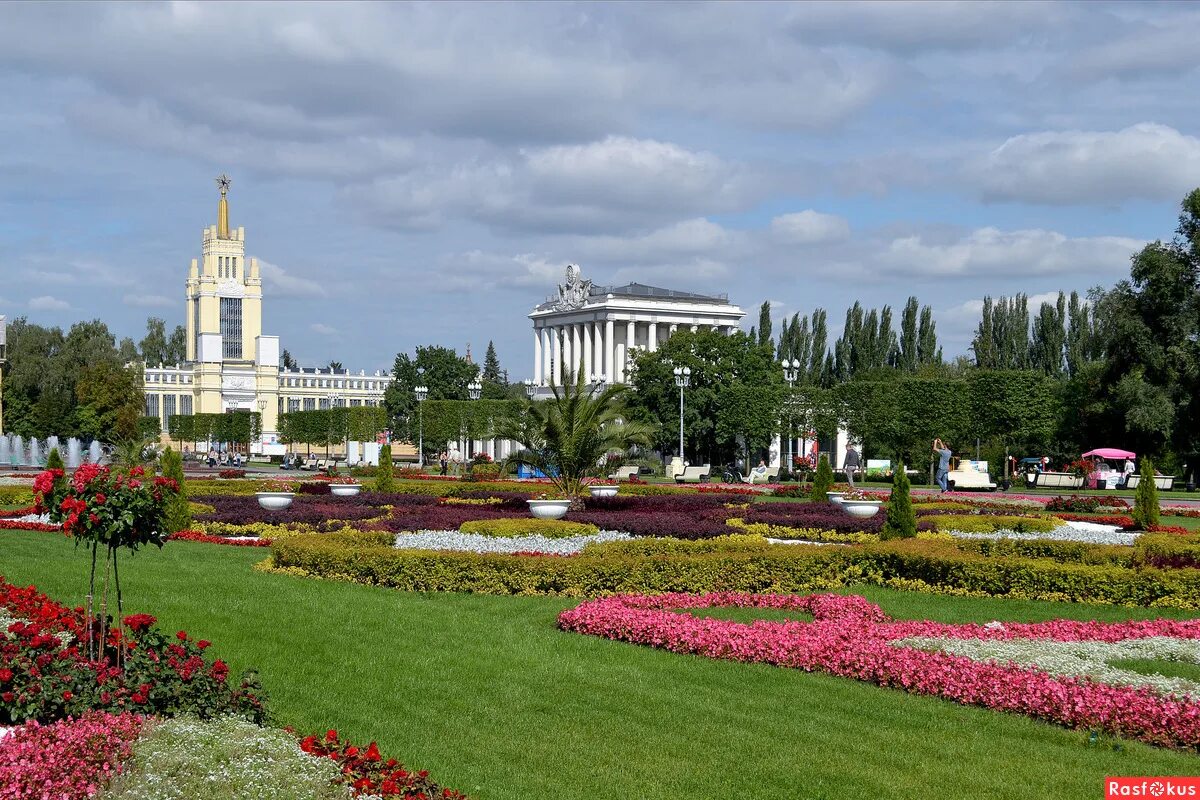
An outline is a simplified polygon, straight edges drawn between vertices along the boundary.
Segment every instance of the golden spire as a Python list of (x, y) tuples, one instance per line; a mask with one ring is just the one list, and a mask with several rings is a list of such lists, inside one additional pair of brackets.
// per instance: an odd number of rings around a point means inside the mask
[(221, 174), (216, 180), (221, 196), (218, 209), (218, 238), (226, 239), (230, 238), (227, 193), (231, 184), (231, 180), (226, 174)]

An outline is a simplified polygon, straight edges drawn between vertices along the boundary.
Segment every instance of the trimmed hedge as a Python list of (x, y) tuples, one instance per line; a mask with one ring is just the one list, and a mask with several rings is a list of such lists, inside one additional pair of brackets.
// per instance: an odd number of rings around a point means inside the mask
[(1134, 552), (1134, 559), (1137, 564), (1162, 568), (1200, 568), (1200, 535), (1142, 534), (1136, 541)]
[(32, 505), (34, 501), (32, 489), (29, 485), (4, 485), (0, 487), (0, 505), (10, 505), (25, 506)]
[(709, 553), (764, 552), (773, 547), (787, 547), (767, 542), (763, 537), (751, 534), (731, 534), (726, 536), (699, 540), (647, 539), (624, 540), (605, 542), (596, 542), (586, 545), (583, 551), (584, 555), (597, 555), (652, 556)]
[(297, 535), (272, 544), (274, 566), (286, 572), (319, 576), (413, 591), (446, 591), (491, 594), (552, 594), (590, 596), (612, 593), (705, 592), (727, 591), (789, 593), (822, 590), (864, 583), (935, 593), (1200, 609), (1200, 570), (1139, 568), (1055, 561), (1049, 558), (991, 557), (951, 541), (899, 540), (852, 547), (781, 546), (758, 552), (673, 553), (650, 556), (590, 551), (570, 558), (394, 549), (388, 533)]
[(940, 514), (924, 517), (923, 521), (932, 522), (938, 531), (957, 531), (973, 533), (988, 533), (1000, 530), (1011, 530), (1017, 532), (1049, 532), (1060, 526), (1059, 520), (1050, 517), (980, 514)]
[(565, 538), (577, 536), (588, 536), (597, 534), (599, 530), (595, 525), (561, 520), (529, 518), (501, 518), (466, 521), (459, 528), (459, 532), (503, 538), (532, 535), (538, 535), (549, 538)]

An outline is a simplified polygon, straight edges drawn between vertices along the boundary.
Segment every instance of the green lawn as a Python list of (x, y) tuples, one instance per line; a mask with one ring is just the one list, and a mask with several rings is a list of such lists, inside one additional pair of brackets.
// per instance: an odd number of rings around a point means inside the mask
[[(555, 614), (576, 601), (556, 598), (408, 594), (354, 585), (254, 573), (250, 568), (264, 551), (174, 542), (163, 550), (142, 552), (121, 566), (130, 611), (153, 612), (167, 630), (183, 629), (214, 642), (214, 651), (237, 668), (259, 667), (278, 721), (308, 732), (335, 727), (357, 740), (377, 739), (384, 750), (483, 800), (546, 798), (749, 798), (1100, 797), (1103, 776), (1197, 774), (1200, 758), (1106, 738), (1090, 743), (1086, 733), (841, 679), (765, 666), (720, 662), (559, 632)], [(1063, 616), (1112, 620), (1156, 615), (1150, 611), (1063, 604), (937, 597), (866, 588), (863, 593), (897, 617), (929, 617), (947, 621), (1040, 620)], [(78, 604), (86, 582), (85, 555), (54, 534), (0, 533), (0, 572), (19, 583), (35, 583), (56, 598)]]

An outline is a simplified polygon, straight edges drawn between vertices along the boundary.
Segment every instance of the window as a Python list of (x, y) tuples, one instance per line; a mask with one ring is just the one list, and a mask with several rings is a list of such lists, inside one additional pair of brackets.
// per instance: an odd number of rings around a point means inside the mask
[(221, 297), (220, 302), (220, 332), (223, 338), (223, 357), (227, 359), (242, 359), (242, 298), (229, 298)]
[(288, 404), (288, 412), (295, 412), (300, 410), (300, 398), (288, 398), (287, 402)]
[(190, 395), (182, 395), (180, 398), (180, 413), (183, 415), (193, 415), (193, 397)]
[(146, 416), (155, 417), (159, 417), (159, 395), (155, 394), (148, 394), (146, 397)]
[(166, 433), (170, 418), (176, 414), (176, 395), (173, 394), (163, 395), (163, 406), (162, 429)]
[(353, 407), (359, 407), (362, 405), (362, 401), (357, 399), (352, 399), (349, 404)]
[(304, 410), (315, 410), (316, 406), (315, 398), (304, 398), (303, 402), (304, 406)]
[(323, 410), (330, 408), (330, 401), (326, 398), (321, 398), (319, 402), (319, 408)]

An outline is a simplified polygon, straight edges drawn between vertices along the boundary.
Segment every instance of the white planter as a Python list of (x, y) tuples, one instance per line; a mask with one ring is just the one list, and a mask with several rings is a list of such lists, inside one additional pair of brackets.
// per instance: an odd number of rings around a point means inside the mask
[(595, 498), (608, 498), (616, 496), (619, 490), (619, 486), (615, 485), (591, 485), (589, 489), (591, 496)]
[(882, 505), (882, 501), (866, 500), (842, 500), (841, 503), (843, 509), (852, 516), (858, 518), (868, 518), (876, 515)]
[(571, 505), (571, 500), (567, 499), (558, 500), (545, 499), (547, 500), (527, 500), (532, 516), (541, 519), (559, 519), (566, 515)]
[(293, 501), (294, 493), (288, 492), (260, 492), (256, 494), (259, 505), (264, 509), (272, 511), (282, 510), (290, 507)]
[(340, 496), (354, 496), (358, 495), (361, 489), (361, 484), (330, 484), (331, 495)]
[(841, 504), (843, 501), (845, 492), (831, 492), (826, 492), (828, 502), (836, 504)]

